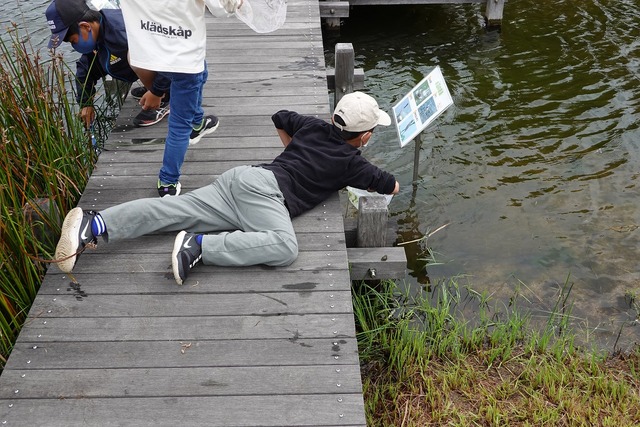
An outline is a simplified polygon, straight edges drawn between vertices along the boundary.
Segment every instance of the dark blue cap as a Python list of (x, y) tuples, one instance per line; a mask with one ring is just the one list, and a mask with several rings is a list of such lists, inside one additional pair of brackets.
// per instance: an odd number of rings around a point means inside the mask
[(47, 7), (45, 14), (52, 34), (48, 44), (48, 48), (57, 48), (66, 36), (69, 26), (79, 21), (89, 9), (89, 8), (83, 0), (55, 0)]

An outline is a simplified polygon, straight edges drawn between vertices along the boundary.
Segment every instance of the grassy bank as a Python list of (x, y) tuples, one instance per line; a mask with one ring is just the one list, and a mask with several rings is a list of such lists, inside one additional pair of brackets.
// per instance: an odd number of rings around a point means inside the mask
[(412, 295), (389, 281), (374, 288), (363, 284), (354, 289), (354, 307), (357, 325), (368, 426), (640, 426), (640, 347), (629, 354), (603, 355), (577, 347), (567, 321), (568, 317), (559, 307), (567, 305), (566, 298), (559, 302), (544, 328), (533, 328), (528, 317), (519, 314), (516, 307), (506, 307), (498, 311), (478, 295), (478, 307), (473, 319), (465, 320), (456, 309), (462, 292), (454, 279), (435, 285), (429, 294)]

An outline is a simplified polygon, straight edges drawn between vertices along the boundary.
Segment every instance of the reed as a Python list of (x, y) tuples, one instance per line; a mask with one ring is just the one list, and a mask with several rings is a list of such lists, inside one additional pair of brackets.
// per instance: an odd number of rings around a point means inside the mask
[(5, 40), (0, 40), (0, 305), (0, 360), (3, 367), (39, 288), (48, 265), (44, 260), (52, 258), (63, 215), (75, 205), (91, 172), (97, 156), (90, 139), (78, 118), (77, 109), (72, 91), (73, 77), (60, 55), (53, 54), (44, 59), (33, 48), (28, 39), (20, 37), (18, 27), (14, 24)]

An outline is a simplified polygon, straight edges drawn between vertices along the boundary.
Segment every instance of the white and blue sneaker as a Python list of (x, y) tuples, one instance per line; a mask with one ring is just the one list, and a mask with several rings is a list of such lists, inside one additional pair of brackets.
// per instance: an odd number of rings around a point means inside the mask
[(71, 273), (79, 256), (87, 246), (93, 249), (97, 246), (97, 240), (92, 231), (92, 222), (97, 213), (93, 211), (83, 211), (80, 207), (76, 207), (69, 212), (65, 218), (62, 226), (61, 235), (55, 250), (55, 261), (60, 269), (65, 273)]
[(185, 231), (181, 231), (176, 237), (174, 244), (172, 255), (172, 268), (175, 280), (178, 285), (182, 285), (187, 277), (191, 268), (193, 268), (202, 258), (202, 252), (201, 245), (196, 242), (196, 233), (189, 233)]

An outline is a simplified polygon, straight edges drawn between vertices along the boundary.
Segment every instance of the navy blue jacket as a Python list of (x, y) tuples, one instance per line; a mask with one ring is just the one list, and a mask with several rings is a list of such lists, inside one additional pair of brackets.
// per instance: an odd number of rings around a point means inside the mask
[[(95, 92), (96, 82), (108, 75), (116, 79), (128, 82), (134, 82), (139, 79), (128, 63), (127, 55), (128, 49), (127, 35), (121, 9), (104, 9), (100, 12), (102, 16), (99, 35), (96, 45), (96, 53), (83, 54), (77, 62), (76, 67), (77, 100), (82, 108), (93, 104), (91, 100)], [(169, 90), (170, 80), (158, 73), (153, 83), (152, 93), (160, 95)]]
[(346, 143), (335, 126), (315, 117), (301, 115), (291, 111), (281, 110), (272, 116), (275, 127), (283, 130), (293, 138), (281, 154), (276, 157), (272, 163), (258, 165), (273, 172), (285, 199), (291, 218), (299, 215), (312, 208), (339, 190), (347, 186), (368, 190), (372, 190), (382, 194), (390, 194), (395, 190), (396, 181), (393, 175), (378, 168), (362, 156), (360, 150)]

